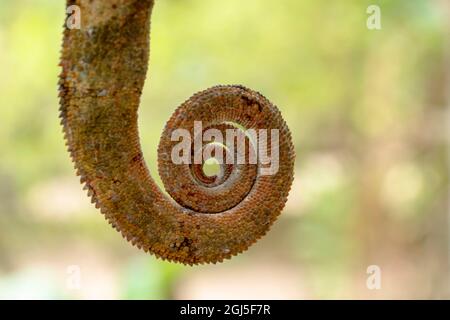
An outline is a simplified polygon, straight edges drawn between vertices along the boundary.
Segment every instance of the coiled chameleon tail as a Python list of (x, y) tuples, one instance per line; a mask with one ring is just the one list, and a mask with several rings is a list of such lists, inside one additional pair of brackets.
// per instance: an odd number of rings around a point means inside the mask
[[(267, 232), (284, 207), (293, 180), (294, 150), (290, 133), (278, 109), (260, 94), (240, 86), (218, 86), (196, 94), (178, 108), (167, 123), (161, 138), (158, 151), (159, 172), (169, 196), (163, 193), (152, 178), (145, 164), (139, 141), (137, 112), (148, 66), (150, 21), (154, 0), (71, 0), (67, 5), (79, 5), (82, 15), (81, 30), (65, 28), (63, 41), (59, 87), (62, 123), (68, 148), (79, 176), (93, 202), (99, 208), (111, 225), (133, 244), (161, 258), (186, 264), (211, 263), (220, 262), (245, 250)], [(222, 165), (222, 176), (208, 177), (202, 173), (201, 166), (188, 164), (176, 165), (169, 160), (174, 143), (170, 136), (179, 127), (192, 132), (195, 121), (202, 121), (203, 128), (214, 128), (223, 133), (229, 127), (252, 129), (279, 129), (279, 170), (273, 175), (261, 175), (262, 163)], [(247, 144), (253, 144), (247, 136)], [(224, 153), (230, 152), (223, 146)]]

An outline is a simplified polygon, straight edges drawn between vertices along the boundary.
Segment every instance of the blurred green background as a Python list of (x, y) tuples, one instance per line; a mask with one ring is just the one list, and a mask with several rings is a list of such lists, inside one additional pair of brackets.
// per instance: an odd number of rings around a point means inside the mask
[[(255, 0), (158, 0), (153, 13), (151, 62), (140, 111), (141, 142), (150, 171), (157, 177), (156, 150), (164, 124), (176, 107), (195, 92), (217, 84), (242, 84), (261, 92), (278, 105), (292, 132), (297, 154), (295, 179), (286, 209), (269, 234), (246, 252), (220, 265), (188, 267), (162, 262), (128, 244), (90, 203), (75, 174), (65, 148), (58, 117), (57, 81), (59, 56), (65, 12), (65, 1), (45, 0), (0, 1), (0, 298), (90, 299), (231, 298), (345, 298), (450, 298), (449, 282), (447, 122), (450, 93), (449, 2), (436, 0), (363, 1), (359, 0), (289, 0), (277, 1)], [(368, 30), (366, 8), (373, 3), (381, 7), (381, 30)], [(381, 290), (369, 290), (366, 284), (369, 265), (378, 265), (381, 271)]]

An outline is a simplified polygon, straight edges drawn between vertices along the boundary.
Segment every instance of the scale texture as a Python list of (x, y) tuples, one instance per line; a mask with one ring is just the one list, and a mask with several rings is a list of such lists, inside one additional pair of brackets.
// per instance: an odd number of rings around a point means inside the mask
[[(165, 126), (158, 149), (158, 163), (159, 173), (169, 196), (160, 190), (147, 169), (140, 147), (138, 129), (138, 108), (148, 66), (151, 14), (154, 0), (67, 0), (67, 6), (78, 5), (81, 9), (82, 19), (81, 30), (65, 28), (60, 65), (62, 69), (59, 82), (60, 116), (68, 148), (78, 174), (92, 200), (113, 227), (134, 245), (163, 259), (186, 264), (216, 263), (242, 252), (267, 232), (284, 207), (292, 183), (295, 154), (290, 132), (278, 109), (260, 94), (241, 86), (217, 86), (196, 94), (177, 108)], [(260, 175), (261, 163), (222, 165), (221, 173), (212, 177), (204, 175), (200, 165), (174, 165), (171, 160), (171, 149), (178, 143), (170, 140), (173, 130), (183, 128), (193, 132), (194, 121), (202, 121), (203, 129), (214, 128), (222, 132), (238, 124), (240, 129), (279, 129), (279, 170), (274, 175)], [(246, 138), (246, 144), (252, 145), (251, 139)]]

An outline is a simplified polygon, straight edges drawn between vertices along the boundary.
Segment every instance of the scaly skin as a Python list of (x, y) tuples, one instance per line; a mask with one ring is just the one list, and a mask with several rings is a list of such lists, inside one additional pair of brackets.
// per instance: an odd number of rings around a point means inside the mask
[[(139, 142), (137, 114), (141, 94), (146, 76), (149, 52), (150, 17), (154, 0), (71, 0), (66, 5), (80, 5), (82, 16), (82, 30), (65, 30), (60, 64), (62, 68), (59, 84), (61, 118), (67, 144), (77, 172), (96, 206), (105, 216), (109, 223), (134, 245), (163, 259), (186, 264), (213, 263), (220, 262), (245, 250), (267, 232), (284, 207), (293, 180), (294, 150), (289, 130), (277, 108), (260, 94), (240, 86), (218, 86), (194, 95), (177, 109), (168, 122), (162, 135), (158, 151), (159, 172), (166, 189), (173, 199), (162, 192), (151, 177), (144, 161)], [(259, 174), (260, 165), (233, 165), (224, 167), (225, 177), (204, 177), (197, 166), (175, 165), (170, 161), (171, 151), (176, 142), (170, 141), (171, 132), (179, 127), (192, 131), (194, 120), (203, 122), (203, 128), (212, 127), (223, 131), (234, 122), (246, 128), (280, 129), (279, 143), (280, 165), (278, 172), (272, 176)]]

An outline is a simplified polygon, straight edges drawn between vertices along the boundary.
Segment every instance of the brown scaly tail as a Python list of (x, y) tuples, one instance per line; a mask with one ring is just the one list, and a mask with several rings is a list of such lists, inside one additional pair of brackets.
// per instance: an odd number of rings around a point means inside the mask
[[(65, 28), (62, 51), (59, 87), (61, 117), (68, 148), (79, 176), (93, 202), (106, 218), (128, 241), (160, 258), (185, 264), (216, 263), (242, 252), (267, 232), (284, 207), (293, 180), (294, 150), (289, 130), (278, 109), (260, 94), (240, 86), (217, 86), (196, 94), (177, 109), (168, 122), (162, 135), (158, 151), (159, 172), (170, 198), (161, 191), (151, 177), (144, 161), (139, 142), (137, 113), (147, 70), (149, 51), (150, 18), (154, 0), (71, 0), (66, 5), (77, 5), (81, 8), (82, 18), (81, 30)], [(272, 175), (260, 175), (261, 164), (233, 165), (222, 166), (222, 176), (213, 177), (203, 175), (198, 165), (174, 165), (170, 160), (171, 151), (175, 144), (170, 138), (174, 129), (183, 128), (193, 132), (194, 121), (202, 120), (203, 128), (215, 128), (222, 132), (236, 124), (247, 129), (279, 129), (279, 171)]]

